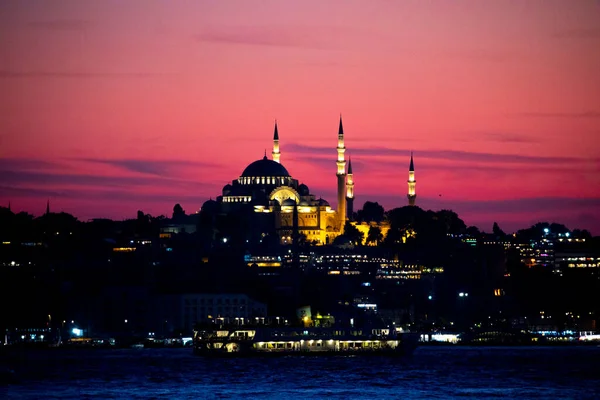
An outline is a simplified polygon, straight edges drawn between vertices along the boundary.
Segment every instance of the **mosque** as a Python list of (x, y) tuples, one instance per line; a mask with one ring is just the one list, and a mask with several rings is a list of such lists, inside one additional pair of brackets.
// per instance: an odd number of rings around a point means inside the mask
[[(271, 215), (273, 227), (284, 244), (291, 243), (294, 230), (305, 236), (307, 241), (319, 244), (331, 244), (335, 238), (343, 233), (346, 221), (353, 221), (354, 207), (354, 183), (351, 160), (346, 163), (343, 124), (340, 116), (338, 132), (336, 169), (337, 187), (337, 210), (333, 209), (328, 201), (311, 193), (307, 185), (292, 177), (281, 161), (277, 121), (274, 129), (272, 159), (267, 158), (266, 152), (263, 158), (253, 162), (247, 166), (239, 177), (223, 187), (221, 196), (217, 197), (216, 202), (221, 213), (225, 214), (244, 211)], [(416, 197), (413, 160), (411, 155), (408, 185), (408, 205), (414, 205)]]

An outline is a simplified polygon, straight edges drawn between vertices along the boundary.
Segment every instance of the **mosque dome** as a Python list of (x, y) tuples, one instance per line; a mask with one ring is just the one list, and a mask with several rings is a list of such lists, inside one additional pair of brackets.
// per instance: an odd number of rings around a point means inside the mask
[(301, 201), (300, 201), (299, 205), (302, 206), (310, 206), (309, 202), (305, 200)]
[(242, 174), (242, 177), (290, 177), (289, 173), (284, 166), (279, 163), (269, 159), (265, 156), (263, 159), (253, 162), (246, 167)]
[(227, 184), (223, 187), (222, 192), (222, 194), (225, 196), (229, 194), (230, 193), (232, 189), (232, 185), (228, 184)]
[(300, 195), (301, 196), (308, 196), (310, 193), (308, 186), (304, 184), (300, 184), (298, 187), (298, 192)]
[(296, 203), (293, 199), (289, 198), (282, 202), (282, 206), (294, 206)]
[(317, 205), (320, 206), (330, 206), (329, 202), (321, 198), (318, 200), (317, 201)]

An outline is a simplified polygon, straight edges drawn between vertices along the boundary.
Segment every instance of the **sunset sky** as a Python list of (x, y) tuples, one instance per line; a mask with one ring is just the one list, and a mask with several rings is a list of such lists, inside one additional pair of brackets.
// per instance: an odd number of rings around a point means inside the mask
[(0, 205), (40, 215), (49, 198), (52, 210), (69, 212), (83, 220), (95, 217), (134, 218), (138, 208), (153, 215), (170, 215), (174, 204), (179, 202), (188, 213), (197, 211), (205, 200), (220, 194), (222, 186), (239, 176), (247, 164), (271, 152), (274, 119), (278, 120), (282, 163), (291, 174), (335, 206), (337, 126), (342, 113), (348, 153), (352, 156), (357, 209), (367, 200), (378, 201), (387, 209), (406, 205), (407, 177), (410, 151), (414, 151), (417, 186), (417, 205), (427, 209), (453, 209), (469, 224), (490, 231), (494, 220), (507, 232), (547, 219), (600, 234), (600, 2), (580, 0), (468, 1), (315, 1), (144, 1), (3, 1), (0, 5)]

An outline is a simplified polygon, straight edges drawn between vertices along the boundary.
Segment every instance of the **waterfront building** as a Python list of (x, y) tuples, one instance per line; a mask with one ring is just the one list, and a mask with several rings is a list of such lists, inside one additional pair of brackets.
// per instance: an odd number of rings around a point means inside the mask
[[(169, 328), (180, 330), (187, 334), (191, 332), (196, 324), (218, 321), (224, 323), (233, 323), (237, 320), (239, 325), (247, 324), (257, 320), (263, 321), (267, 316), (267, 306), (263, 303), (256, 301), (245, 294), (237, 293), (184, 293), (163, 295), (160, 300), (159, 312), (161, 316), (157, 325), (161, 325), (160, 321), (168, 321)], [(159, 332), (159, 327), (154, 328)]]

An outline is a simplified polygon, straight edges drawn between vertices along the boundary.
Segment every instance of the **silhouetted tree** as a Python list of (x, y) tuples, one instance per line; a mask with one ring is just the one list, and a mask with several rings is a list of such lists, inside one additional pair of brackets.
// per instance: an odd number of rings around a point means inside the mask
[(480, 236), (481, 234), (480, 230), (477, 227), (473, 226), (469, 226), (468, 228), (467, 226), (466, 232), (468, 235), (476, 237)]
[(545, 235), (546, 228), (550, 234), (564, 234), (570, 231), (562, 224), (543, 222), (539, 222), (528, 228), (517, 231), (517, 238), (522, 241), (526, 241), (533, 240), (537, 239)]
[(348, 221), (346, 221), (344, 228), (344, 232), (343, 236), (348, 238), (354, 245), (361, 245), (363, 240), (363, 233), (361, 232), (353, 225)]
[(173, 210), (172, 218), (174, 221), (178, 221), (182, 220), (185, 216), (186, 215), (185, 212), (182, 207), (178, 202), (174, 207)]
[(497, 238), (502, 238), (506, 236), (505, 232), (501, 230), (497, 222), (494, 222), (493, 225), (492, 231), (494, 236)]
[(441, 210), (436, 213), (437, 218), (444, 224), (446, 233), (455, 235), (462, 234), (466, 232), (466, 224), (460, 219), (456, 213), (450, 210)]
[(378, 246), (383, 240), (383, 235), (379, 226), (371, 226), (368, 232), (366, 241), (368, 245), (369, 244), (373, 243)]
[(592, 238), (592, 236), (589, 231), (588, 231), (584, 229), (582, 230), (578, 229), (574, 229), (572, 233), (573, 237), (587, 240)]
[(375, 202), (367, 201), (363, 206), (363, 208), (356, 213), (356, 217), (358, 221), (365, 222), (375, 222), (379, 223), (379, 222), (383, 221), (385, 215), (385, 211), (383, 207), (379, 203)]

